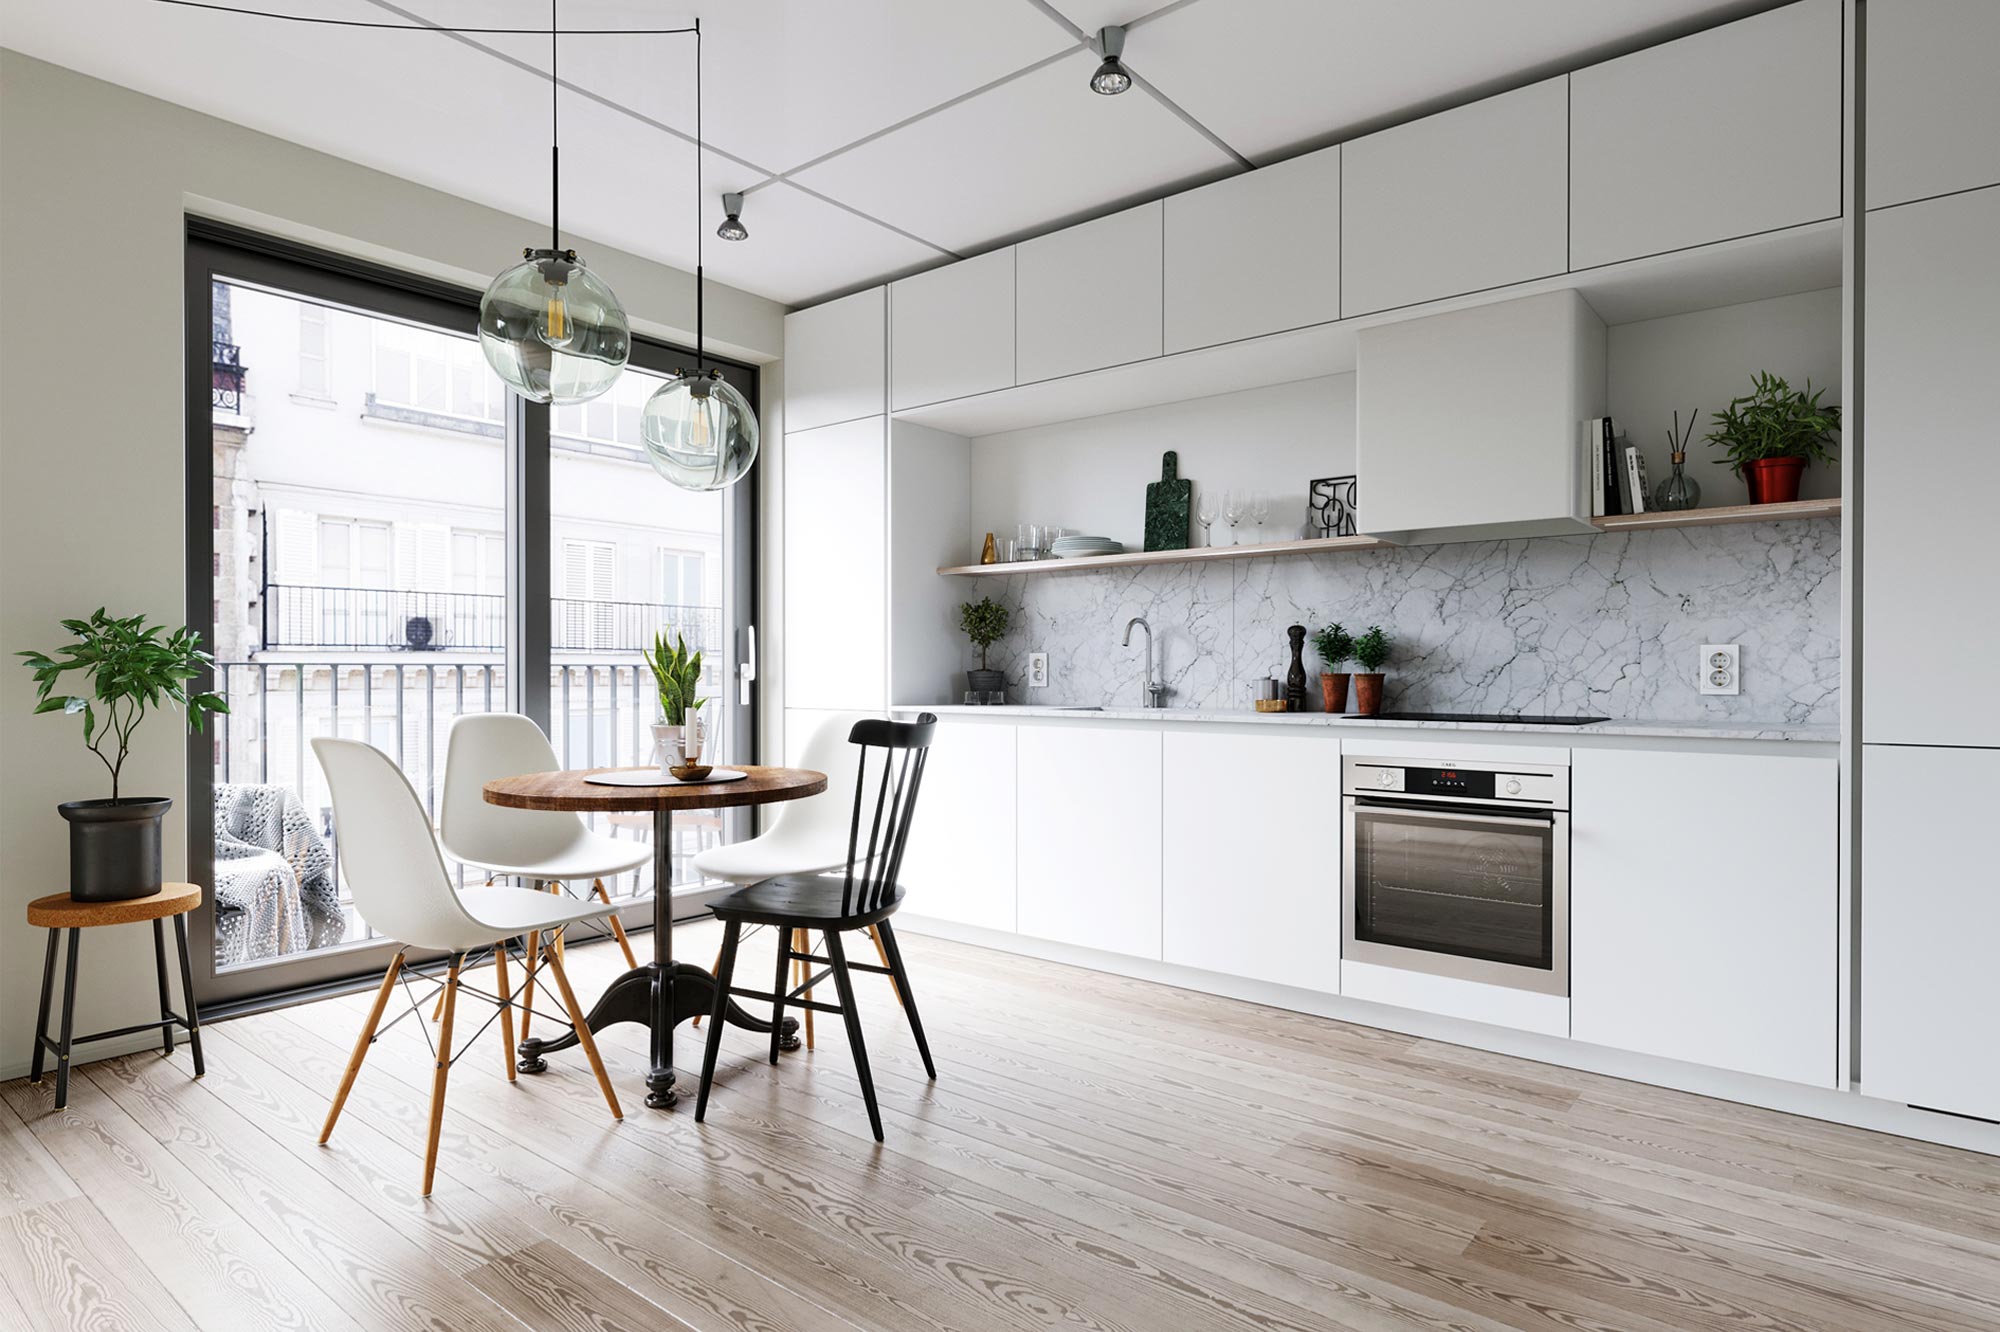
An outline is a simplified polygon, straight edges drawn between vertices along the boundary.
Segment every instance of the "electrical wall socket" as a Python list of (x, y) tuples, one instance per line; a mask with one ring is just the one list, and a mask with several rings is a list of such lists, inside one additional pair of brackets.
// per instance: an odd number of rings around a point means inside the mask
[(1027, 683), (1029, 688), (1043, 688), (1049, 685), (1049, 658), (1046, 652), (1029, 653)]
[(1700, 647), (1699, 673), (1701, 695), (1740, 695), (1741, 669), (1740, 646), (1735, 644), (1705, 644)]

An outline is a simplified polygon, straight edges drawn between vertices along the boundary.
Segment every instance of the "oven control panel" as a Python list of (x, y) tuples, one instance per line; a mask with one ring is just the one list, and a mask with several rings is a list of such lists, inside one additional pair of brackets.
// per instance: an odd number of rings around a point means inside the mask
[(1354, 795), (1399, 796), (1410, 799), (1508, 805), (1513, 804), (1559, 809), (1568, 807), (1568, 768), (1548, 765), (1510, 766), (1498, 763), (1437, 764), (1348, 756), (1343, 759), (1343, 793)]

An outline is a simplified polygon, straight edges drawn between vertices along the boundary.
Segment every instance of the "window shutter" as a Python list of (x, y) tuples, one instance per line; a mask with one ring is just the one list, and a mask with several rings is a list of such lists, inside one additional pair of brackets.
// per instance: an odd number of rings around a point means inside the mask
[(274, 566), (272, 581), (283, 584), (311, 585), (317, 582), (318, 573), (316, 516), (309, 512), (291, 509), (275, 510), (271, 543), (271, 555)]

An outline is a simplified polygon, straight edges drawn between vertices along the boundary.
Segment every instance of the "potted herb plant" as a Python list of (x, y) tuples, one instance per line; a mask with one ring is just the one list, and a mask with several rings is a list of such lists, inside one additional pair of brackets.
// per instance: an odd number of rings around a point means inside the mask
[(653, 647), (643, 653), (655, 679), (662, 720), (652, 726), (663, 772), (678, 777), (683, 769), (699, 768), (702, 751), (702, 737), (697, 714), (705, 700), (698, 695), (702, 666), (702, 652), (689, 650), (679, 634), (670, 648), (664, 631), (657, 635)]
[[(165, 703), (184, 708), (190, 729), (201, 731), (207, 714), (228, 712), (226, 701), (216, 693), (188, 693), (188, 683), (213, 666), (213, 659), (199, 648), (199, 635), (185, 627), (169, 632), (163, 626), (146, 624), (144, 616), (112, 617), (101, 607), (87, 619), (64, 620), (61, 625), (76, 639), (52, 656), (31, 650), (18, 653), (32, 670), (37, 692), (36, 713), (82, 714), (85, 746), (103, 762), (111, 777), (111, 798), (64, 802), (57, 809), (70, 827), (70, 895), (78, 901), (101, 902), (143, 898), (160, 892), (162, 885), (161, 825), (171, 798), (124, 796), (120, 779), (135, 730), (149, 710)], [(69, 672), (80, 672), (85, 691), (73, 694), (58, 692)]]
[(1004, 671), (990, 669), (988, 655), (990, 647), (1006, 634), (1011, 619), (1008, 610), (988, 596), (975, 603), (964, 603), (960, 609), (960, 628), (980, 652), (980, 667), (967, 671), (968, 689), (975, 692), (1002, 692), (1005, 687)]
[(1317, 654), (1328, 669), (1320, 677), (1324, 709), (1328, 713), (1345, 713), (1350, 677), (1348, 673), (1339, 669), (1353, 656), (1354, 643), (1350, 634), (1338, 623), (1324, 625), (1312, 633), (1312, 643)]
[(1708, 444), (1723, 451), (1734, 472), (1745, 480), (1752, 505), (1796, 501), (1803, 470), (1809, 462), (1829, 463), (1833, 458), (1834, 438), (1840, 427), (1840, 407), (1820, 404), (1824, 389), (1814, 390), (1809, 378), (1803, 390), (1794, 390), (1784, 378), (1761, 371), (1755, 376), (1752, 393), (1733, 399), (1726, 410), (1713, 415), (1714, 430), (1705, 437)]
[(1381, 707), (1384, 677), (1381, 670), (1391, 654), (1389, 641), (1380, 626), (1372, 626), (1353, 643), (1353, 656), (1363, 671), (1354, 675), (1357, 715), (1370, 717), (1378, 715)]

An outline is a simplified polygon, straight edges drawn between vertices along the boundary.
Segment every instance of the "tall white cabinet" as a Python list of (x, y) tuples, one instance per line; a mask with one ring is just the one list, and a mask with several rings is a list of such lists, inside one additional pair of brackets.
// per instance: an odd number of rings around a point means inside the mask
[(1867, 20), (1867, 207), (1874, 209), (2000, 182), (2000, 79), (1994, 78), (1994, 57), (2000, 50), (2000, 5), (1977, 0), (1895, 0), (1891, 4), (1870, 3)]

